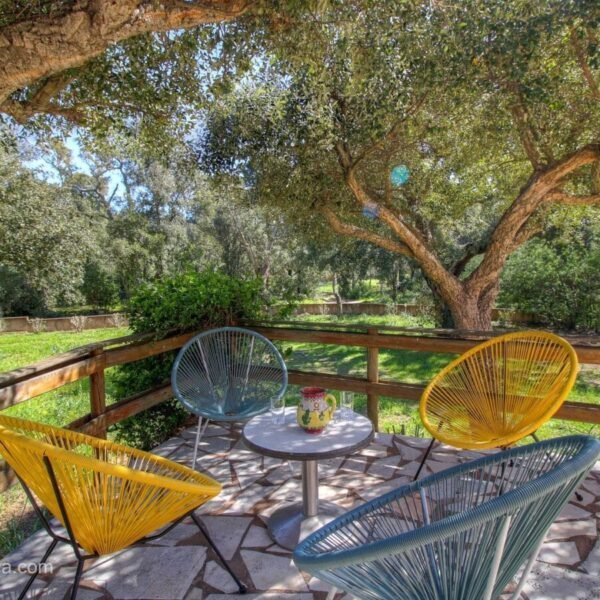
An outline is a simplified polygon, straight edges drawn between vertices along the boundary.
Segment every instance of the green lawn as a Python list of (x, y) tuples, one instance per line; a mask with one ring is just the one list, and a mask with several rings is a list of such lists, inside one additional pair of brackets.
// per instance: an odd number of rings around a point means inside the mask
[[(80, 332), (11, 333), (0, 335), (0, 372), (10, 371), (16, 368), (26, 366), (55, 354), (94, 342), (126, 335), (130, 332), (126, 329), (107, 328)], [(4, 413), (56, 425), (65, 425), (89, 411), (89, 380), (86, 378), (7, 409)], [(20, 486), (14, 486), (0, 495), (0, 558), (14, 549), (28, 536), (39, 529), (41, 525), (29, 505), (25, 495)], [(111, 383), (111, 370), (107, 370), (107, 403), (116, 400)]]
[[(79, 332), (12, 333), (0, 335), (0, 372), (8, 371), (31, 364), (52, 355), (94, 342), (126, 335), (130, 332), (125, 328), (106, 328)], [(89, 412), (89, 379), (85, 378), (34, 398), (6, 410), (6, 414), (43, 422), (49, 424), (62, 426)], [(111, 368), (106, 373), (107, 404), (115, 401), (111, 379)]]
[(0, 334), (0, 373), (31, 364), (49, 356), (91, 343), (104, 340), (123, 336), (129, 333), (128, 328), (106, 328), (102, 329), (86, 330), (79, 333), (75, 332), (14, 333), (8, 333)]

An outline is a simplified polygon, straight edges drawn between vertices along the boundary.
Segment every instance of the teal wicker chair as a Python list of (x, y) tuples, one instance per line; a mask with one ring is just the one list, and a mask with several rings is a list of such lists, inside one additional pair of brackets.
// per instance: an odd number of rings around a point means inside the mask
[(473, 600), (498, 598), (527, 560), (527, 564), (512, 598), (518, 597), (547, 531), (580, 482), (600, 455), (600, 442), (588, 436), (570, 436), (515, 448), (457, 466), (402, 487), (365, 504), (334, 520), (305, 539), (294, 551), (294, 560), (299, 568), (359, 598), (368, 599), (410, 600), (419, 599)]
[(282, 397), (287, 387), (287, 368), (279, 351), (267, 338), (251, 330), (235, 327), (224, 327), (206, 331), (192, 338), (181, 349), (172, 367), (171, 382), (175, 397), (190, 411), (199, 417), (192, 466), (195, 467), (199, 443), (209, 421), (223, 422), (244, 421), (269, 410), (271, 402)]

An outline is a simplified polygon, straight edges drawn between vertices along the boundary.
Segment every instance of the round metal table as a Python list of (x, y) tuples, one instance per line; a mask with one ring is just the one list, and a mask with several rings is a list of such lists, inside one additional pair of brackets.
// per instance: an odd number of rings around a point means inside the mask
[(318, 493), (318, 460), (349, 455), (369, 444), (373, 438), (373, 430), (371, 422), (361, 415), (355, 414), (353, 420), (343, 420), (337, 419), (329, 424), (320, 434), (308, 434), (296, 424), (296, 407), (287, 407), (285, 411), (285, 423), (275, 424), (269, 412), (255, 417), (246, 424), (243, 430), (243, 440), (248, 448), (260, 454), (281, 459), (298, 461), (302, 462), (302, 501), (279, 509), (270, 516), (268, 526), (272, 538), (281, 546), (293, 550), (299, 541), (303, 522), (307, 519), (315, 520), (317, 526), (341, 513), (344, 509), (330, 502), (319, 502)]

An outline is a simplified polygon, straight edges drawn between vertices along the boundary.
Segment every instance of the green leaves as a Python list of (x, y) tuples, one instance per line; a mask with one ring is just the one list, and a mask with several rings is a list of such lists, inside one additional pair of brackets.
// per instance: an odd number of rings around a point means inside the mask
[[(80, 299), (79, 289), (83, 279), (83, 269), (90, 244), (88, 235), (89, 227), (86, 217), (79, 212), (76, 198), (67, 190), (62, 190), (59, 186), (41, 181), (21, 165), (16, 155), (0, 151), (0, 256), (0, 262), (3, 268), (6, 290), (0, 299), (0, 310), (7, 312), (20, 309), (26, 314), (43, 312), (58, 302), (72, 302)], [(23, 302), (24, 296), (16, 291), (20, 289), (28, 291), (29, 302)], [(19, 296), (21, 301), (15, 303)]]
[(131, 328), (136, 332), (156, 332), (158, 336), (170, 331), (189, 331), (232, 324), (245, 320), (257, 319), (264, 314), (265, 302), (261, 294), (262, 286), (259, 280), (242, 281), (217, 272), (205, 271), (201, 273), (189, 273), (164, 279), (141, 287), (131, 299), (128, 308)]
[(600, 332), (600, 280), (598, 276), (600, 269), (600, 231), (581, 224), (573, 233), (573, 237), (566, 241), (556, 238), (533, 240), (510, 258), (502, 278), (500, 305), (514, 308), (537, 315), (541, 324), (563, 330), (574, 329), (593, 332)]

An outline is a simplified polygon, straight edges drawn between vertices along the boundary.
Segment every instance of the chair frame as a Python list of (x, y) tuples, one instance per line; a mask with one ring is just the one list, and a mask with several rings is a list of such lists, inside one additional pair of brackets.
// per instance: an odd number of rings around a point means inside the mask
[[(198, 447), (210, 421), (221, 422), (233, 422), (246, 420), (237, 415), (225, 415), (218, 419), (214, 419), (192, 408), (187, 400), (182, 396), (177, 383), (177, 374), (181, 363), (189, 347), (206, 337), (225, 332), (235, 332), (247, 335), (264, 342), (270, 349), (277, 360), (282, 372), (282, 384), (277, 394), (268, 400), (272, 401), (280, 399), (285, 394), (288, 383), (288, 374), (286, 365), (281, 354), (274, 344), (266, 337), (252, 330), (245, 328), (229, 326), (207, 330), (188, 340), (178, 353), (171, 371), (171, 384), (175, 397), (187, 410), (198, 416), (198, 422), (196, 433), (192, 465), (195, 469), (198, 452)], [(263, 410), (253, 414), (249, 418), (268, 411), (270, 406), (266, 406)]]
[(492, 445), (488, 444), (467, 444), (461, 447), (475, 451), (484, 449), (499, 448), (505, 449), (522, 439), (530, 435), (536, 442), (540, 441), (536, 435), (537, 429), (553, 416), (565, 400), (574, 385), (578, 371), (578, 361), (576, 352), (568, 342), (559, 336), (549, 332), (534, 330), (526, 330), (501, 335), (492, 338), (473, 347), (449, 363), (432, 379), (423, 392), (420, 400), (419, 411), (422, 422), (431, 435), (432, 439), (413, 479), (417, 480), (436, 441), (440, 441), (456, 447), (452, 441), (439, 434), (439, 425), (437, 428), (430, 423), (427, 413), (427, 404), (430, 394), (439, 382), (450, 372), (473, 356), (490, 347), (512, 340), (520, 340), (527, 341), (528, 336), (552, 341), (563, 348), (568, 356), (571, 366), (569, 377), (554, 401), (548, 408), (543, 419), (538, 420), (523, 432), (516, 434), (507, 435), (501, 444)]

